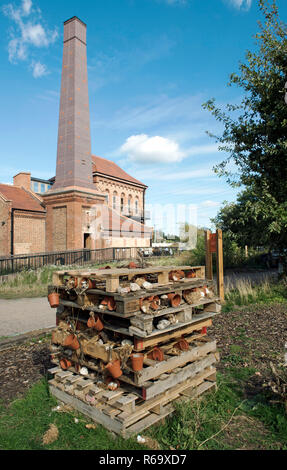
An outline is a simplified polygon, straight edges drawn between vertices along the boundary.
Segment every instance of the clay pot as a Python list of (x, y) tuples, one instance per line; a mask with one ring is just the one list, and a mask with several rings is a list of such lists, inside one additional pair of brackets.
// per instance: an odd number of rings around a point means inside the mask
[(93, 287), (93, 283), (91, 279), (87, 278), (82, 278), (80, 282), (80, 287), (83, 288), (88, 289), (92, 289)]
[(105, 382), (108, 387), (108, 389), (113, 391), (120, 387), (120, 382), (116, 379), (112, 377), (107, 377), (105, 380)]
[(168, 293), (168, 298), (172, 307), (178, 307), (180, 305), (181, 301), (181, 296), (178, 294), (174, 293), (170, 293), (169, 295)]
[(142, 370), (143, 366), (144, 356), (142, 353), (134, 353), (129, 357), (131, 357), (132, 367), (132, 368), (134, 371), (138, 371)]
[(163, 351), (160, 348), (156, 347), (146, 356), (150, 359), (152, 359), (156, 361), (160, 361), (160, 362), (164, 360), (164, 355)]
[(121, 364), (120, 360), (117, 359), (107, 364), (106, 367), (112, 376), (113, 378), (117, 378), (121, 376), (122, 375), (122, 371), (120, 367), (121, 365)]
[(193, 270), (189, 271), (186, 273), (186, 278), (190, 279), (191, 278), (195, 278), (196, 276), (196, 272)]
[(108, 310), (110, 311), (114, 311), (116, 307), (116, 303), (113, 297), (109, 297), (107, 302)]
[(53, 292), (48, 295), (48, 300), (50, 304), (51, 308), (57, 308), (59, 305), (59, 300), (60, 298), (58, 293), (54, 292)]
[(187, 351), (189, 348), (189, 343), (183, 338), (181, 339), (180, 340), (180, 341), (176, 343), (174, 347), (177, 349), (179, 349), (183, 351)]
[(206, 335), (207, 333), (207, 327), (202, 327), (201, 332), (202, 335)]
[(134, 269), (138, 267), (134, 262), (130, 262), (128, 266), (129, 269)]
[(60, 365), (63, 370), (67, 370), (68, 368), (72, 366), (72, 362), (65, 358), (62, 358), (60, 361)]
[(99, 315), (91, 315), (87, 322), (87, 326), (90, 328), (93, 328), (97, 330), (98, 331), (102, 331), (104, 328), (104, 324), (101, 319)]
[(169, 274), (169, 280), (171, 281), (175, 281), (175, 282), (180, 280), (180, 279), (184, 278), (184, 272), (179, 270), (175, 271), (171, 271)]
[(71, 334), (65, 338), (64, 343), (63, 345), (70, 348), (71, 349), (76, 350), (80, 348), (80, 345), (78, 340), (76, 336), (77, 335)]
[(88, 320), (87, 322), (87, 326), (90, 328), (95, 328), (96, 323), (95, 320), (94, 316), (92, 315), (91, 315)]

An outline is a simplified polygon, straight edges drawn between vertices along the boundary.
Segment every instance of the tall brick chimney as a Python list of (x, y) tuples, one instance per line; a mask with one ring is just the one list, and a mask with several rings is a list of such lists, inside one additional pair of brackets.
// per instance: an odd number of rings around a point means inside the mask
[(89, 104), (87, 69), (86, 36), (86, 24), (81, 21), (76, 16), (64, 22), (64, 39), (60, 107), (58, 134), (57, 161), (56, 176), (55, 183), (52, 190), (68, 187), (96, 188), (93, 184), (92, 169)]
[(98, 204), (105, 204), (105, 195), (98, 192), (93, 182), (91, 150), (90, 127), (87, 70), (86, 37), (86, 25), (76, 17), (74, 17), (64, 22), (64, 43), (59, 120), (56, 177), (55, 182), (51, 189), (42, 195), (46, 209), (46, 250), (51, 251), (59, 251), (81, 249), (86, 247), (86, 238), (90, 237), (90, 248), (96, 247), (96, 234), (87, 231), (84, 223), (86, 211)]

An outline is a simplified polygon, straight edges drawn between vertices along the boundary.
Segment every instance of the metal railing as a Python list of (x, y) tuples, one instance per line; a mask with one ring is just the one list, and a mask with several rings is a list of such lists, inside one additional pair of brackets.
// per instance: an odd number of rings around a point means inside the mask
[(84, 265), (88, 263), (95, 264), (99, 264), (107, 262), (117, 261), (129, 259), (135, 259), (137, 256), (137, 248), (108, 248), (91, 250), (87, 249), (75, 250), (59, 252), (54, 252), (38, 253), (26, 255), (18, 255), (0, 258), (0, 275), (15, 273), (25, 270), (37, 269), (49, 265), (56, 265), (60, 266), (65, 265)]

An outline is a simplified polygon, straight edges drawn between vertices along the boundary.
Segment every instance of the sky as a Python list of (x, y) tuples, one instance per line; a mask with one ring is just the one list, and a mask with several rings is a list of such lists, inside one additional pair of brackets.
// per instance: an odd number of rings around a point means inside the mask
[[(150, 224), (169, 232), (171, 218), (176, 226), (185, 219), (200, 226), (211, 227), (210, 219), (216, 215), (223, 201), (235, 201), (238, 190), (233, 189), (213, 172), (213, 167), (224, 159), (225, 155), (217, 149), (215, 141), (207, 135), (206, 131), (219, 134), (222, 129), (209, 112), (203, 109), (202, 104), (213, 97), (219, 106), (240, 101), (242, 94), (240, 89), (227, 86), (230, 74), (237, 71), (239, 62), (244, 61), (246, 50), (254, 50), (254, 35), (259, 30), (257, 22), (261, 17), (256, 0), (84, 0), (19, 0), (11, 2), (0, 1), (0, 26), (2, 33), (0, 40), (1, 85), (0, 91), (1, 118), (0, 182), (11, 183), (14, 175), (21, 171), (30, 171), (34, 177), (49, 178), (55, 175), (63, 38), (63, 22), (76, 15), (87, 24), (87, 47), (92, 153), (114, 161), (130, 174), (147, 185), (146, 203), (148, 209), (155, 209)], [(287, 0), (277, 0), (281, 20), (287, 21)], [(178, 216), (170, 217), (171, 205)]]

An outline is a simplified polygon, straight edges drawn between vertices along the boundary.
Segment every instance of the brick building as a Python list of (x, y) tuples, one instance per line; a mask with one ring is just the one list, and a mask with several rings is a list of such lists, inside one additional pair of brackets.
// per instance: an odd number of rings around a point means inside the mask
[(0, 184), (0, 256), (51, 251), (60, 251), (86, 248), (125, 247), (149, 247), (151, 242), (152, 229), (145, 226), (145, 194), (147, 186), (128, 174), (112, 161), (91, 154), (90, 124), (87, 74), (86, 39), (86, 25), (75, 16), (64, 23), (64, 39), (57, 155), (56, 176), (48, 180), (38, 179), (23, 171), (14, 177), (14, 186)]

